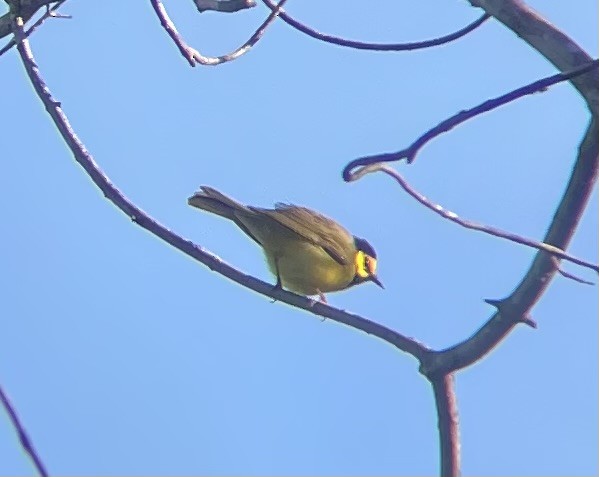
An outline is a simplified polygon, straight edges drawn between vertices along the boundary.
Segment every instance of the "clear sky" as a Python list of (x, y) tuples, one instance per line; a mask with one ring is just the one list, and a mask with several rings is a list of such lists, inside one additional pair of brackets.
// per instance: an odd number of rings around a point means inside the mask
[[(17, 408), (50, 472), (57, 475), (340, 474), (432, 475), (438, 473), (438, 441), (432, 392), (414, 360), (375, 338), (262, 297), (216, 275), (138, 227), (105, 200), (70, 155), (29, 84), (15, 50), (1, 57), (3, 135), (0, 214), (3, 221), (0, 285), (0, 381)], [(259, 248), (231, 223), (187, 207), (186, 199), (201, 183), (214, 186), (245, 203), (266, 206), (285, 200), (325, 212), (376, 246), (385, 291), (371, 284), (328, 296), (330, 303), (382, 323), (438, 349), (450, 346), (472, 334), (494, 312), (482, 299), (507, 297), (529, 266), (534, 250), (450, 224), (421, 206), (381, 174), (347, 185), (339, 177), (344, 164), (358, 156), (402, 149), (425, 130), (458, 111), (554, 72), (552, 65), (494, 20), (455, 44), (412, 53), (359, 52), (322, 44), (278, 22), (250, 54), (219, 68), (189, 68), (159, 24), (148, 1), (68, 1), (62, 10), (75, 18), (50, 21), (30, 39), (43, 75), (98, 163), (121, 190), (153, 217), (243, 270), (272, 282)], [(483, 361), (457, 375), (464, 475), (596, 475), (598, 438), (597, 289), (558, 276), (532, 314), (540, 328), (519, 327)], [(430, 143), (412, 166), (396, 165), (416, 189), (460, 215), (536, 239), (543, 236), (563, 191), (590, 114), (571, 85), (562, 84), (469, 122)], [(371, 8), (360, 1), (289, 1), (288, 12), (316, 28), (356, 39), (394, 42), (427, 39), (461, 28), (482, 13), (464, 1), (422, 2), (386, 0)], [(264, 6), (236, 14), (197, 13), (191, 1), (168, 1), (166, 7), (187, 40), (207, 55), (224, 54), (243, 42), (267, 14)], [(595, 57), (597, 53), (597, 2), (536, 2), (532, 4)], [(3, 411), (0, 416), (0, 474), (30, 475), (33, 471)], [(597, 263), (598, 202), (596, 189), (569, 251)], [(594, 273), (565, 263), (565, 270), (595, 281)]]

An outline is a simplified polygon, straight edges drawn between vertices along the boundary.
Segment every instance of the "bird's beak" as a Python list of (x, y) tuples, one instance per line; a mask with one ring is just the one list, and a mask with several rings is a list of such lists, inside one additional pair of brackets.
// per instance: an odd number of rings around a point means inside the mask
[(381, 281), (380, 281), (376, 275), (370, 275), (370, 280), (372, 281), (376, 284), (383, 289), (385, 288)]

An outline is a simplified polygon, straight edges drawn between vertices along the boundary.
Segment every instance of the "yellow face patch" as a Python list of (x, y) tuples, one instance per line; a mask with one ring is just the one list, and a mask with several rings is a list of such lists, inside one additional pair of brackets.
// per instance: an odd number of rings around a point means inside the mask
[(357, 251), (355, 258), (355, 275), (361, 278), (365, 279), (376, 274), (377, 260), (368, 255), (362, 251)]

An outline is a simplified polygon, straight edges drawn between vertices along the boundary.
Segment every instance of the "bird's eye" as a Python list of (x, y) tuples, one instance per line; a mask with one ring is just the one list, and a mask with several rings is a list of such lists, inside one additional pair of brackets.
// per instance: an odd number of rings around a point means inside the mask
[(375, 275), (376, 272), (377, 260), (367, 255), (365, 259), (365, 267), (369, 275)]

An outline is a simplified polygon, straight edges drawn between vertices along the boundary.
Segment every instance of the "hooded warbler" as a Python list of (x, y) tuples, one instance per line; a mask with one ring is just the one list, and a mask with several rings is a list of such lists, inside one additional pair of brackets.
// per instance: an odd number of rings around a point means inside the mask
[(187, 200), (189, 205), (224, 217), (232, 221), (263, 248), (269, 268), (277, 279), (276, 287), (283, 287), (291, 291), (304, 295), (318, 295), (322, 301), (327, 302), (324, 293), (342, 290), (367, 281), (371, 281), (384, 288), (376, 273), (377, 263), (376, 254), (372, 246), (365, 240), (354, 236), (333, 220), (308, 208), (287, 204), (277, 203), (274, 209), (260, 208), (241, 204), (211, 187), (201, 186), (199, 190)]

